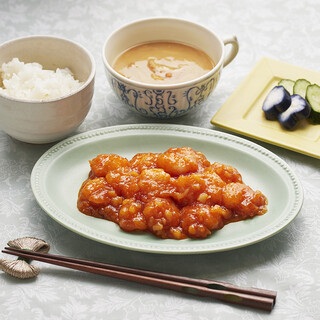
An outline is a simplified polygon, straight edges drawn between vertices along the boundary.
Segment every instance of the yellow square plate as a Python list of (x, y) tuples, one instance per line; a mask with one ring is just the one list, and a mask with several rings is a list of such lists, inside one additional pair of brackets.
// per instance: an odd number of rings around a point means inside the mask
[(289, 79), (296, 80), (303, 77), (313, 83), (319, 83), (320, 73), (295, 66), (269, 58), (262, 58), (239, 86), (215, 115), (212, 119), (211, 123), (220, 127), (285, 148), (317, 158), (320, 158), (320, 125), (315, 125), (311, 124), (306, 121), (302, 121), (294, 131), (289, 131), (282, 128), (278, 121), (269, 121), (265, 119), (262, 109), (262, 105), (267, 95), (273, 87), (277, 85), (278, 81), (282, 79)]

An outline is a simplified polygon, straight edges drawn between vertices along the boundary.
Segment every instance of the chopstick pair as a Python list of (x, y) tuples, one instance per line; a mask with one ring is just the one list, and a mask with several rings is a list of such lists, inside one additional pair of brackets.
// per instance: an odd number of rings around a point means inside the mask
[(7, 247), (1, 252), (21, 257), (39, 261), (60, 266), (119, 279), (131, 281), (138, 283), (167, 289), (198, 296), (209, 297), (225, 302), (264, 310), (271, 311), (274, 306), (276, 299), (276, 292), (269, 290), (253, 288), (244, 288), (221, 282), (201, 279), (197, 279), (161, 273), (108, 264), (49, 254), (40, 253)]

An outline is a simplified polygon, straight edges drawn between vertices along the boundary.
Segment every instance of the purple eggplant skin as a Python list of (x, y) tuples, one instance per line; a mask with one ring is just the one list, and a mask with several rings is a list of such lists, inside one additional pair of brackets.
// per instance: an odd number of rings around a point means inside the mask
[(291, 97), (289, 92), (282, 86), (275, 86), (269, 93), (264, 101), (262, 108), (263, 111), (267, 120), (277, 120), (279, 115), (280, 114), (285, 111), (290, 107), (291, 103)]
[(305, 119), (309, 117), (311, 112), (311, 107), (307, 101), (299, 95), (297, 94), (296, 94), (291, 96), (291, 104), (289, 108), (278, 116), (278, 120), (282, 126), (284, 128), (288, 130), (293, 130), (297, 124), (300, 120)]

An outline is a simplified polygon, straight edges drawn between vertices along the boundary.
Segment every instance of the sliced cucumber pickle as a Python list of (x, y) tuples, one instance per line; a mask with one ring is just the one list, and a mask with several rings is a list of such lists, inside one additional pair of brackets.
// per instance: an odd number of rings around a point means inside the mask
[(301, 96), (303, 98), (305, 98), (306, 94), (307, 87), (312, 84), (307, 80), (305, 79), (298, 79), (295, 83), (293, 87), (293, 94), (297, 94)]
[(309, 103), (311, 107), (311, 111), (310, 118), (314, 124), (320, 124), (320, 86), (316, 85), (318, 84), (308, 85), (306, 92), (306, 99)]
[(293, 93), (293, 88), (295, 84), (295, 81), (288, 79), (284, 79), (278, 82), (278, 86), (283, 86), (289, 93), (291, 96)]

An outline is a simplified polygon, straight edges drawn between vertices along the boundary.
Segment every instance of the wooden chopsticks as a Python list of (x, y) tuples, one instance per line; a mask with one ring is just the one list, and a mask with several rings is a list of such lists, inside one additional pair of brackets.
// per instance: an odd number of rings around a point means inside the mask
[(253, 288), (244, 288), (221, 282), (201, 279), (197, 279), (161, 273), (108, 264), (49, 254), (40, 253), (7, 247), (1, 252), (21, 257), (39, 261), (60, 266), (87, 272), (135, 282), (194, 295), (214, 298), (224, 302), (247, 306), (264, 310), (271, 311), (276, 301), (276, 292), (269, 290)]

